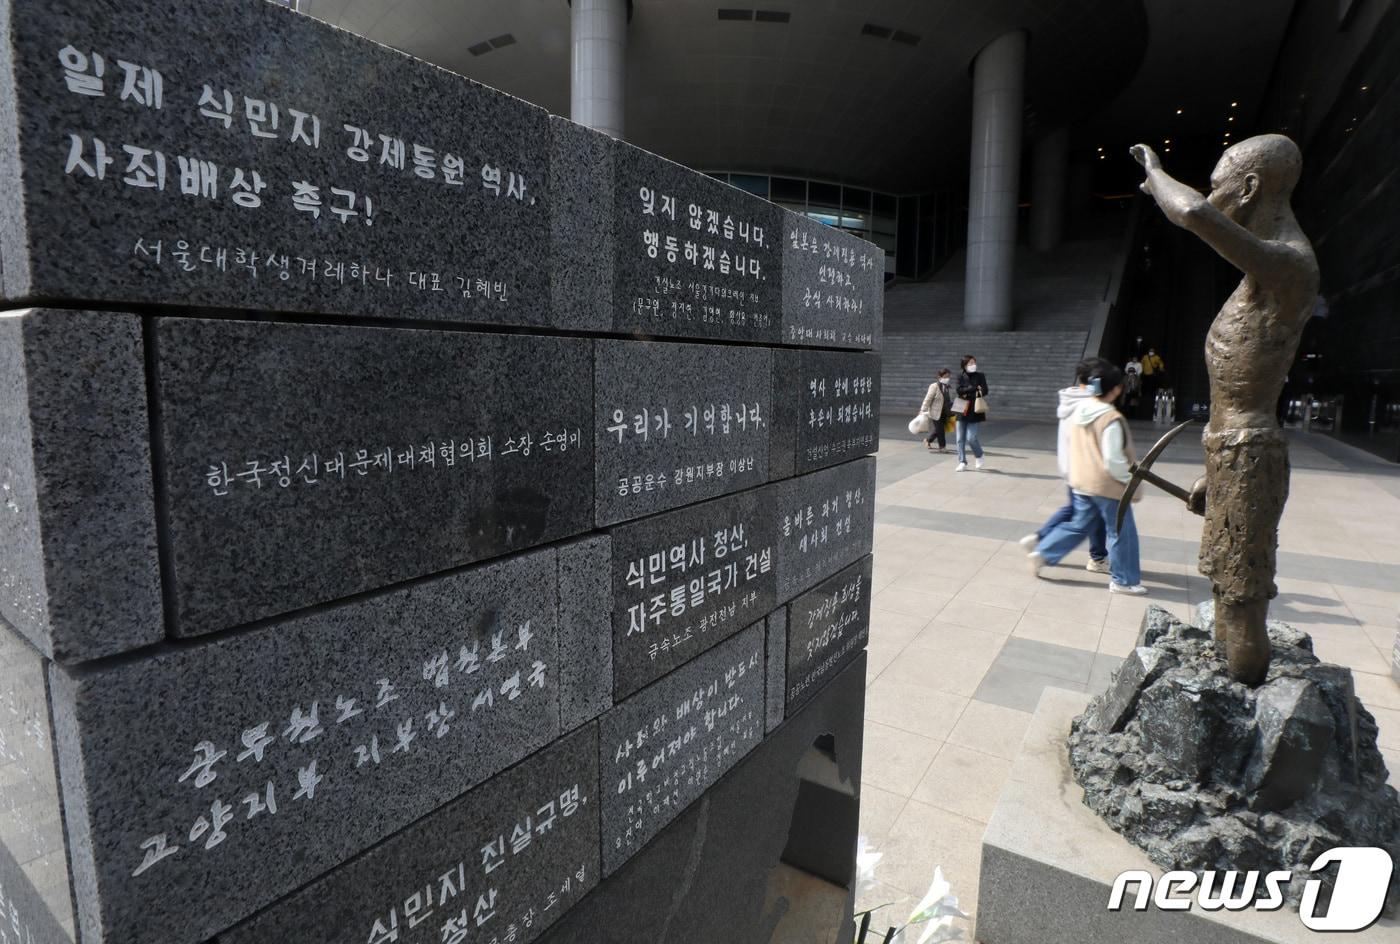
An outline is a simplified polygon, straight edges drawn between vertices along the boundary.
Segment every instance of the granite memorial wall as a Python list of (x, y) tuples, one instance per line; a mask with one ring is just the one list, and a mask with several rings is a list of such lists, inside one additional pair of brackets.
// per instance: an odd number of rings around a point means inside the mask
[[(860, 702), (859, 684), (837, 691), (868, 639), (884, 260), (873, 246), (488, 88), (261, 0), (193, 3), (172, 11), (133, 2), (0, 2), (0, 296), (0, 812), (0, 941), (76, 944), (291, 941), (532, 942), (582, 902), (597, 914), (634, 887), (633, 858), (664, 868), (698, 800), (754, 778), (820, 737), (837, 738), (841, 810), (859, 805), (859, 725), (826, 720)], [(828, 876), (854, 856), (853, 835), (794, 827), (804, 838), (780, 857)], [(798, 823), (813, 788), (793, 787), (731, 814)], [(757, 855), (730, 879), (762, 883), (779, 862)]]

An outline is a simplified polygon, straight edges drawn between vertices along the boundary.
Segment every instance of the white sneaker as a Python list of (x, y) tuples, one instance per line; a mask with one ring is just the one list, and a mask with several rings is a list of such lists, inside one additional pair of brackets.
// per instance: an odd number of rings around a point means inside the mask
[(959, 462), (954, 471), (957, 472), (961, 472), (966, 470), (967, 466), (965, 462)]
[(975, 469), (979, 470), (983, 469), (983, 460), (980, 458), (975, 458)]
[(1045, 566), (1045, 558), (1037, 552), (1033, 551), (1027, 555), (1027, 560), (1033, 577), (1039, 578), (1041, 569)]
[(1018, 540), (1018, 545), (1029, 553), (1035, 549), (1039, 542), (1039, 535), (1035, 533), (1031, 533)]
[(1099, 560), (1090, 559), (1085, 568), (1087, 572), (1102, 574), (1110, 573), (1111, 569), (1109, 561), (1106, 558)]
[(1140, 584), (1128, 586), (1119, 584), (1115, 582), (1110, 582), (1109, 589), (1109, 593), (1116, 593), (1134, 595), (1144, 595), (1148, 593), (1148, 588)]

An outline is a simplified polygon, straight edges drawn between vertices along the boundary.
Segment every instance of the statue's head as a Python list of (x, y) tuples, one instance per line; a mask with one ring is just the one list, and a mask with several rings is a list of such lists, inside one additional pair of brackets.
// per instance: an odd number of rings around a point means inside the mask
[(1276, 134), (1267, 134), (1249, 138), (1234, 145), (1224, 152), (1211, 175), (1211, 192), (1208, 199), (1213, 206), (1235, 222), (1245, 227), (1262, 209), (1270, 212), (1280, 204), (1286, 205), (1299, 178), (1302, 163), (1300, 150), (1290, 138)]

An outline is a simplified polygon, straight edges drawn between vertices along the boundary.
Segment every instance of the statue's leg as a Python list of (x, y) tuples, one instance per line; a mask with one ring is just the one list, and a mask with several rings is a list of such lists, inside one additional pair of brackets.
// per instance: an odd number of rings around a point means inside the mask
[(1266, 628), (1268, 599), (1238, 603), (1229, 603), (1216, 594), (1215, 631), (1217, 651), (1223, 650), (1232, 679), (1250, 686), (1260, 685), (1267, 674), (1270, 662), (1271, 648)]
[(1287, 495), (1288, 471), (1286, 443), (1277, 429), (1235, 429), (1203, 434), (1206, 463), (1206, 505), (1200, 559), (1200, 572), (1211, 580), (1216, 605), (1215, 632), (1218, 652), (1226, 658), (1232, 679), (1251, 685), (1258, 685), (1267, 674), (1270, 650), (1265, 624), (1269, 600), (1275, 596), (1277, 530)]

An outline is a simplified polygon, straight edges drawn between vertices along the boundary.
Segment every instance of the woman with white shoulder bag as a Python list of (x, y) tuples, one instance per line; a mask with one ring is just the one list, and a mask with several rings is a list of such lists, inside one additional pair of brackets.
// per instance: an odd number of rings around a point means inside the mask
[(956, 441), (958, 457), (957, 473), (966, 470), (966, 451), (970, 446), (975, 459), (975, 469), (983, 469), (983, 451), (980, 441), (980, 424), (986, 420), (988, 408), (986, 398), (988, 387), (985, 374), (979, 371), (975, 356), (968, 354), (961, 359), (961, 370), (957, 385), (957, 398), (953, 404), (953, 410), (956, 415)]

